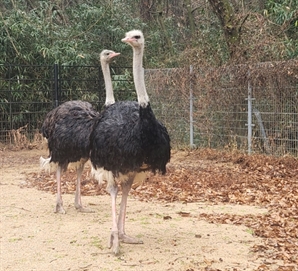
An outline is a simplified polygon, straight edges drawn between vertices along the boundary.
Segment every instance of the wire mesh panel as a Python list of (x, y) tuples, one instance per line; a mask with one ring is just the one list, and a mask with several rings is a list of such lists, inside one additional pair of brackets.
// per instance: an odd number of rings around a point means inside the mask
[[(294, 62), (258, 63), (254, 65), (244, 65), (228, 67), (212, 71), (208, 71), (207, 75), (202, 73), (197, 73), (196, 82), (194, 92), (196, 97), (194, 114), (195, 124), (195, 143), (199, 146), (206, 146), (214, 148), (234, 148), (242, 150), (248, 150), (248, 122), (249, 114), (252, 114), (252, 152), (264, 152), (269, 154), (278, 155), (290, 154), (298, 156), (298, 127), (297, 123), (298, 95), (298, 62)], [(248, 112), (248, 91), (251, 86), (252, 90), (252, 112)]]
[(196, 92), (195, 97), (196, 99), (194, 105), (195, 105), (194, 116), (195, 121), (194, 136), (194, 144), (201, 147), (220, 148), (232, 148), (245, 149), (247, 145), (247, 129), (245, 125), (247, 122), (247, 104), (245, 100), (248, 91), (244, 88), (230, 88), (218, 85), (211, 90), (199, 89)]
[[(189, 145), (190, 121), (189, 115), (193, 113), (193, 141), (196, 146), (201, 147), (236, 149), (246, 151), (248, 150), (248, 120), (250, 113), (252, 117), (252, 142), (249, 143), (252, 147), (252, 152), (265, 152), (269, 154), (279, 155), (288, 154), (297, 155), (298, 137), (297, 117), (298, 73), (295, 63), (283, 62), (276, 63), (266, 63), (251, 65), (242, 65), (204, 71), (194, 68), (194, 76), (190, 76), (190, 71), (186, 69), (166, 69), (146, 70), (145, 75), (147, 87), (153, 107), (157, 116), (165, 123), (175, 145)], [(248, 93), (250, 86), (252, 90), (252, 111), (248, 112)], [(193, 112), (190, 112), (190, 93), (193, 93)]]
[[(82, 100), (90, 102), (98, 111), (102, 110), (105, 100), (105, 88), (101, 68), (100, 66), (60, 66), (56, 65), (46, 66), (32, 66), (0, 65), (1, 72), (0, 85), (0, 107), (1, 111), (0, 126), (0, 142), (4, 144), (16, 144), (20, 145), (20, 141), (24, 141), (29, 142), (38, 134), (47, 113), (55, 107), (66, 101), (73, 100)], [(134, 90), (131, 73), (131, 68), (120, 67), (114, 68), (112, 67), (111, 72), (115, 93), (116, 100), (131, 99), (135, 99), (136, 95), (133, 97)]]
[(283, 155), (289, 153), (297, 153), (298, 149), (298, 110), (297, 112), (298, 98), (297, 89), (293, 88), (284, 88), (283, 98), (278, 100), (274, 99), (267, 100), (262, 96), (270, 91), (271, 96), (276, 90), (262, 89), (256, 89), (257, 94), (259, 94), (254, 103), (254, 115), (255, 119), (254, 140), (254, 145), (256, 150), (263, 151), (269, 154)]
[(145, 80), (148, 94), (150, 98), (151, 106), (157, 118), (166, 126), (171, 138), (171, 146), (188, 145), (189, 143), (189, 71), (186, 69), (147, 69), (145, 72)]
[[(101, 111), (104, 105), (106, 96), (103, 75), (100, 66), (61, 66), (59, 69), (59, 102), (60, 104), (66, 101), (73, 100), (81, 100), (90, 102), (99, 111)], [(131, 68), (123, 67), (112, 67), (111, 72), (114, 94), (116, 100), (128, 100), (135, 99), (136, 95), (132, 97), (131, 93), (135, 93), (131, 74), (132, 70)]]
[(8, 142), (12, 144), (19, 140), (21, 136), (31, 139), (38, 128), (43, 120), (43, 115), (52, 107), (53, 101), (52, 93), (53, 73), (50, 66), (28, 66), (6, 65), (0, 66), (1, 71), (0, 86), (0, 106), (1, 110), (0, 127), (0, 141), (5, 143)]
[(285, 62), (281, 62), (277, 63), (265, 63), (257, 67), (255, 72), (258, 76), (252, 79), (254, 87), (253, 92), (254, 99), (253, 103), (254, 113), (254, 120), (255, 126), (253, 131), (254, 133), (254, 142), (255, 151), (259, 151), (277, 155), (292, 154), (297, 156), (298, 152), (298, 73), (294, 70), (285, 68)]
[(102, 77), (101, 68), (98, 66), (59, 66), (59, 104), (63, 103), (70, 100), (79, 100), (88, 101), (94, 104), (98, 110), (100, 108), (103, 106), (105, 99), (105, 90), (103, 85), (101, 84), (103, 80)]
[[(298, 61), (288, 61), (288, 62), (266, 63), (225, 67), (211, 70), (194, 69), (191, 73), (189, 68), (165, 69), (145, 69), (145, 75), (146, 87), (149, 95), (152, 108), (156, 116), (167, 128), (170, 135), (173, 147), (189, 146), (191, 138), (196, 146), (203, 147), (236, 149), (247, 151), (249, 145), (253, 152), (264, 152), (269, 154), (280, 155), (289, 154), (298, 156)], [(101, 110), (105, 100), (105, 88), (100, 66), (31, 66), (1, 65), (0, 70), (1, 74), (0, 83), (0, 142), (13, 144), (25, 137), (32, 140), (40, 128), (46, 114), (57, 105), (69, 100), (84, 100), (92, 103), (97, 110)], [(111, 70), (114, 92), (116, 100), (137, 100), (136, 94), (133, 82), (132, 71), (130, 67), (112, 67)], [(248, 119), (252, 119), (252, 140), (248, 145)], [(251, 113), (248, 109), (248, 100), (252, 101)], [(251, 99), (247, 97), (250, 88)]]

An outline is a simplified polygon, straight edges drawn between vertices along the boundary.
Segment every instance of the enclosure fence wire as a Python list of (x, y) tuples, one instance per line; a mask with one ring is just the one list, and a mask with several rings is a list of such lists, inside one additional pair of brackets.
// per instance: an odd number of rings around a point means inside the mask
[[(170, 135), (172, 147), (189, 147), (191, 137), (193, 146), (223, 149), (235, 149), (247, 152), (248, 148), (248, 113), (252, 118), (252, 131), (251, 148), (253, 153), (264, 153), (276, 155), (283, 155), (288, 154), (297, 156), (298, 152), (298, 64), (296, 60), (287, 62), (261, 63), (254, 65), (243, 65), (211, 70), (206, 70), (193, 66), (193, 73), (190, 72), (190, 67), (169, 69), (145, 69), (145, 76), (146, 86), (150, 99), (151, 105), (158, 119), (165, 124)], [(55, 106), (69, 100), (80, 100), (89, 101), (98, 111), (102, 110), (105, 98), (105, 89), (100, 66), (59, 66), (56, 76), (54, 66), (34, 66), (0, 65), (0, 108), (1, 112), (0, 127), (0, 144), (5, 145), (26, 145), (40, 137), (39, 130), (46, 114)], [(116, 100), (136, 100), (131, 67), (111, 67), (113, 84)], [(248, 89), (251, 85), (252, 105), (252, 112), (248, 112)], [(193, 120), (193, 129), (190, 129), (190, 113)]]

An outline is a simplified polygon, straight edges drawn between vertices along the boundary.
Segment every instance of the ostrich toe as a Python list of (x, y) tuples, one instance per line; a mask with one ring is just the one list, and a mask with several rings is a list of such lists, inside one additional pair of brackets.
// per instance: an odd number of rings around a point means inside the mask
[(110, 243), (109, 248), (111, 248), (114, 254), (117, 255), (120, 253), (120, 249), (119, 240), (118, 232), (114, 231), (112, 231), (110, 237)]
[(119, 238), (121, 242), (129, 244), (143, 244), (143, 241), (137, 238), (131, 237), (125, 234), (120, 234)]

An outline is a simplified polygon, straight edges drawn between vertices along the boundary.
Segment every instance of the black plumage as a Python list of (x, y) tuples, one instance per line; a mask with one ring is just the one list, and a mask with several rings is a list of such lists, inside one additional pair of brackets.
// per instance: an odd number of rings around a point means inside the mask
[(76, 163), (77, 177), (75, 200), (75, 206), (77, 210), (84, 212), (90, 212), (90, 210), (83, 208), (81, 201), (81, 190), (80, 192), (81, 177), (85, 163), (88, 161), (90, 153), (90, 137), (96, 117), (100, 114), (94, 109), (90, 103), (81, 101), (68, 101), (55, 108), (47, 114), (41, 129), (42, 134), (48, 140), (49, 158), (47, 159), (42, 159), (42, 164), (53, 163), (57, 164), (56, 178), (57, 182), (57, 197), (55, 209), (55, 212), (60, 213), (65, 213), (63, 205), (61, 189), (61, 175), (64, 170), (66, 170), (69, 163)]
[(164, 174), (166, 171), (166, 165), (170, 158), (170, 140), (166, 129), (155, 117), (149, 104), (146, 108), (141, 108), (137, 102), (125, 101), (127, 102), (118, 102), (106, 109), (98, 119), (91, 136), (91, 160), (94, 167), (99, 168), (103, 167), (106, 170), (111, 171), (117, 177), (119, 173), (124, 174), (130, 172), (135, 172), (152, 170), (152, 172), (159, 171)]
[(41, 129), (43, 136), (47, 138), (48, 142), (48, 146), (51, 158), (50, 162), (58, 163), (59, 166), (61, 166), (63, 170), (66, 170), (68, 164), (72, 162), (77, 162), (81, 159), (89, 160), (90, 146), (90, 135), (92, 131), (95, 120), (95, 117), (99, 117), (99, 113), (94, 109), (90, 103), (81, 101), (68, 101), (55, 108), (48, 113)]
[(140, 106), (140, 122), (139, 120), (140, 128), (139, 128), (141, 135), (142, 148), (144, 155), (144, 163), (150, 166), (151, 171), (155, 173), (156, 170), (160, 171), (162, 174), (166, 174), (166, 165), (170, 159), (170, 138), (166, 128), (163, 124), (156, 119), (151, 108), (150, 103), (144, 108)]
[[(144, 44), (144, 40), (142, 32), (137, 30), (126, 33), (126, 38), (122, 40), (132, 46), (134, 54), (133, 61), (133, 67), (134, 81), (138, 98), (138, 102), (118, 102), (108, 107), (101, 115), (98, 119), (91, 134), (91, 153), (90, 158), (93, 166), (97, 171), (95, 175), (100, 182), (106, 179), (108, 184), (107, 189), (111, 196), (112, 202), (112, 218), (113, 224), (110, 239), (110, 246), (115, 254), (119, 254), (119, 241), (134, 244), (143, 243), (139, 239), (126, 235), (125, 230), (125, 223), (127, 199), (133, 182), (144, 180), (145, 176), (144, 171), (160, 172), (165, 175), (166, 169), (166, 165), (170, 159), (170, 138), (164, 125), (157, 120), (151, 108), (144, 82), (142, 62)], [(118, 191), (118, 183), (122, 188), (122, 195), (118, 220), (116, 212), (116, 199)]]
[[(58, 165), (56, 174), (57, 186), (57, 198), (55, 212), (61, 213), (65, 213), (63, 206), (61, 191), (61, 175), (62, 171), (67, 169), (68, 164), (76, 162), (77, 178), (75, 200), (75, 207), (80, 211), (87, 212), (91, 211), (82, 207), (80, 186), (82, 173), (85, 165), (90, 155), (90, 135), (96, 120), (100, 114), (94, 109), (90, 103), (81, 101), (68, 101), (59, 106), (48, 113), (41, 128), (42, 134), (48, 139), (48, 146), (50, 154), (50, 158), (46, 159), (41, 158), (41, 164), (44, 166), (49, 163), (57, 163)], [(109, 64), (114, 57), (120, 54), (110, 50), (103, 50), (100, 55), (100, 59), (106, 87), (106, 100), (105, 105), (109, 105), (115, 102), (113, 94), (112, 85), (109, 67)]]
[(139, 142), (137, 137), (141, 138), (137, 131), (137, 126), (139, 118), (139, 107), (138, 102), (124, 101), (122, 102), (117, 102), (106, 109), (98, 119), (93, 131), (91, 134), (91, 159), (92, 163), (95, 168), (104, 168), (105, 170), (112, 171), (113, 174), (117, 176), (119, 172), (124, 173), (136, 170), (142, 165), (140, 163), (141, 157), (139, 153), (140, 146), (135, 142)]

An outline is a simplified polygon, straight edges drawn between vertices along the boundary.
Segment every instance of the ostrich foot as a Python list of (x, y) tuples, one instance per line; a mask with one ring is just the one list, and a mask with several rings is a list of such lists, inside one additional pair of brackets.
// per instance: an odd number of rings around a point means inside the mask
[(81, 203), (75, 202), (75, 204), (74, 204), (76, 209), (78, 212), (87, 213), (94, 213), (95, 211), (91, 209), (86, 208), (81, 205)]
[(143, 241), (139, 239), (132, 237), (129, 236), (125, 234), (120, 234), (119, 237), (120, 241), (124, 243), (131, 244), (143, 244)]
[(111, 248), (114, 254), (117, 255), (120, 253), (120, 249), (119, 240), (118, 231), (112, 231), (110, 237), (110, 243), (109, 248)]
[(54, 211), (55, 213), (66, 214), (66, 213), (65, 209), (64, 209), (62, 204), (58, 203), (57, 203)]
[(75, 207), (78, 212), (87, 213), (94, 213), (95, 211), (91, 209), (85, 208), (82, 206), (75, 206)]

